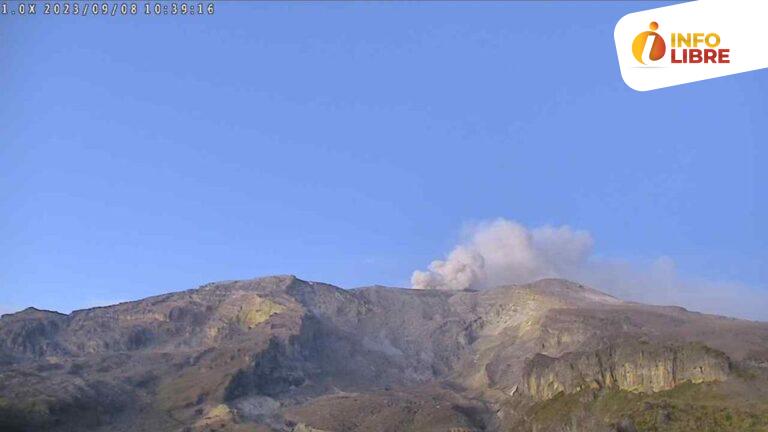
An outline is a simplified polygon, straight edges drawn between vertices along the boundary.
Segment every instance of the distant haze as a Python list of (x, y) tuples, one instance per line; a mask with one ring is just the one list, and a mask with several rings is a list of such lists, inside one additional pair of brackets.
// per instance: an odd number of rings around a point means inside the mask
[(525, 283), (544, 278), (556, 277), (575, 280), (627, 300), (658, 304), (679, 305), (698, 311), (762, 320), (768, 319), (768, 298), (764, 291), (732, 281), (716, 281), (678, 275), (674, 260), (666, 255), (641, 262), (595, 255), (595, 240), (588, 231), (576, 229), (566, 225), (530, 228), (511, 220), (501, 218), (470, 225), (466, 228), (461, 240), (445, 258), (432, 261), (426, 270), (414, 271), (411, 278), (412, 287), (418, 289), (439, 289), (446, 290), (479, 289), (508, 284)]

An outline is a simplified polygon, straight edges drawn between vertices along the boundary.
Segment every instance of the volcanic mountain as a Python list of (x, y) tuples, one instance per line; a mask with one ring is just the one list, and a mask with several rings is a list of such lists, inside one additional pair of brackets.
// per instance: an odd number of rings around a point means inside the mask
[(768, 431), (768, 324), (702, 314), (679, 308), (626, 302), (570, 281), (552, 279), (479, 291), (414, 290), (376, 286), (349, 290), (286, 275), (249, 280), (212, 283), (195, 289), (65, 314), (31, 308), (0, 318), (0, 431), (138, 431), (157, 432), (248, 431), (315, 432), (380, 431), (521, 431), (526, 432), (737, 431)]

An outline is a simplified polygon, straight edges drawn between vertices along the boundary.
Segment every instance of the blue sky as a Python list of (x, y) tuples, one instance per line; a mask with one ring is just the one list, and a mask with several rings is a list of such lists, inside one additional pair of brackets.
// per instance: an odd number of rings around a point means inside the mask
[(0, 17), (0, 249), (0, 306), (7, 310), (32, 305), (64, 311), (193, 287), (210, 281), (287, 273), (349, 287), (375, 283), (408, 286), (411, 272), (450, 252), (466, 223), (503, 217), (531, 227), (564, 224), (588, 231), (594, 239), (594, 256), (634, 261), (671, 257), (682, 275), (735, 282), (768, 291), (766, 172), (768, 133), (768, 74), (767, 70), (646, 93), (634, 92), (621, 82), (612, 38), (615, 22), (626, 13), (663, 5), (658, 2), (313, 3), (225, 2), (212, 17)]

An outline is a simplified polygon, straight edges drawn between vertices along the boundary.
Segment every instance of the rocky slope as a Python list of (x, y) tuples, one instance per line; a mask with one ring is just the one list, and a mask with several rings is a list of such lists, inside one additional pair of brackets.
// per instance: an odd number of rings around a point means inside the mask
[(344, 290), (330, 285), (303, 281), (289, 275), (210, 284), (199, 288), (111, 306), (64, 314), (30, 309), (0, 318), (0, 431), (503, 431), (768, 430), (768, 378), (768, 325), (690, 312), (677, 307), (659, 307), (628, 303), (565, 280), (547, 280), (477, 292), (424, 291), (379, 287)]

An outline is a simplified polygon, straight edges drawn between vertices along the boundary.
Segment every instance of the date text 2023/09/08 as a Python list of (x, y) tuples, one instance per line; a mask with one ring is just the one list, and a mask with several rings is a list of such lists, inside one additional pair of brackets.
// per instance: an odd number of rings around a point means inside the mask
[(176, 15), (185, 16), (194, 16), (213, 15), (215, 11), (215, 5), (214, 1), (204, 2), (121, 2), (117, 1), (87, 2), (72, 2), (68, 1), (54, 2), (24, 1), (13, 2), (3, 1), (0, 5), (0, 15), (5, 16), (135, 16), (143, 15), (148, 16)]

